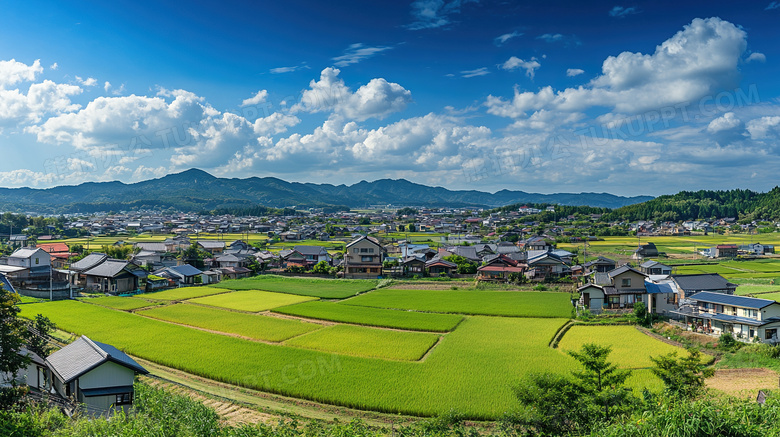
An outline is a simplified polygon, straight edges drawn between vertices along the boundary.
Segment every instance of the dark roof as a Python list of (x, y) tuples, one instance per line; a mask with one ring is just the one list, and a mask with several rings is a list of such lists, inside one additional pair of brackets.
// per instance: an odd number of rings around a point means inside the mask
[(642, 276), (647, 276), (647, 275), (639, 271), (628, 265), (624, 265), (619, 267), (608, 272), (607, 273), (609, 276), (611, 278), (627, 272), (630, 271), (634, 272)]
[(5, 275), (2, 273), (0, 273), (0, 285), (2, 285), (4, 289), (13, 293), (17, 293), (16, 292), (12, 285)]
[(654, 267), (658, 265), (666, 267), (669, 267), (657, 261), (651, 260), (650, 260), (641, 264), (640, 266), (644, 268), (649, 268)]
[(93, 341), (84, 335), (72, 343), (53, 353), (45, 360), (49, 368), (65, 383), (69, 382), (105, 363), (110, 361), (128, 368), (142, 374), (147, 374), (147, 371), (125, 353), (110, 345)]
[(347, 248), (363, 240), (367, 240), (381, 248), (381, 245), (377, 239), (373, 237), (361, 236), (360, 237), (356, 239), (351, 242), (346, 246)]
[(88, 270), (105, 261), (109, 257), (105, 254), (96, 252), (93, 252), (82, 259), (70, 265), (70, 269), (76, 271), (83, 271)]
[(118, 275), (131, 264), (127, 261), (112, 259), (106, 259), (104, 262), (84, 272), (85, 275), (111, 278)]
[(184, 276), (196, 276), (203, 273), (200, 270), (188, 264), (178, 265), (180, 266), (169, 267), (169, 269), (178, 273)]
[(776, 301), (772, 300), (747, 297), (727, 294), (702, 291), (688, 297), (692, 300), (727, 305), (745, 308), (760, 309), (776, 303)]
[(323, 247), (319, 246), (299, 245), (294, 247), (294, 250), (304, 255), (327, 255), (327, 250)]
[(205, 249), (213, 249), (224, 248), (226, 244), (222, 241), (198, 241), (198, 244)]
[(593, 265), (616, 265), (616, 261), (600, 256), (595, 260), (594, 260), (584, 263), (584, 267), (589, 267)]
[(426, 263), (426, 267), (437, 266), (435, 265), (440, 265), (451, 268), (456, 268), (457, 264), (446, 260), (440, 259), (433, 259), (427, 262)]
[(657, 283), (650, 281), (646, 279), (645, 282), (645, 287), (648, 294), (656, 294), (671, 293), (675, 293), (675, 291), (671, 284), (667, 282), (663, 282)]
[(102, 396), (117, 395), (117, 394), (132, 393), (133, 391), (133, 386), (132, 385), (128, 386), (106, 387), (102, 388), (80, 389), (81, 393), (86, 397)]
[(731, 283), (717, 273), (710, 273), (708, 274), (674, 275), (670, 277), (676, 282), (678, 286), (684, 290), (696, 291), (715, 290), (721, 290), (731, 288), (735, 288), (736, 284)]

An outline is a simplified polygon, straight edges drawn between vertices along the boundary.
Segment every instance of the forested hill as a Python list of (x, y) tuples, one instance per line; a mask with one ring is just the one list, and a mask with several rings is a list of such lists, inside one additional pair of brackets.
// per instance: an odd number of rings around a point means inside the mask
[(701, 190), (697, 191), (683, 191), (674, 195), (664, 195), (642, 203), (617, 208), (605, 216), (605, 220), (653, 220), (674, 221), (732, 217), (742, 220), (755, 220), (759, 219), (772, 220), (780, 220), (780, 188), (776, 187), (767, 193), (762, 193), (739, 189), (724, 191)]

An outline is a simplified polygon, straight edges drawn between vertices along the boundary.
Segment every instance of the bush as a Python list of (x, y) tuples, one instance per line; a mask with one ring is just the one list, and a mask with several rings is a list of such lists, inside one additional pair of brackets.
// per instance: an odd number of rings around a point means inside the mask
[(734, 338), (731, 333), (722, 333), (719, 339), (718, 345), (718, 349), (726, 351), (735, 351), (741, 347), (741, 343)]

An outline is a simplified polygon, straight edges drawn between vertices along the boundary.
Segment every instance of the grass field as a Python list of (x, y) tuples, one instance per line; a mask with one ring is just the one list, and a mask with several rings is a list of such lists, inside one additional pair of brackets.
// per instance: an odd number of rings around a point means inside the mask
[(283, 344), (290, 346), (362, 357), (377, 358), (396, 360), (417, 361), (438, 341), (439, 335), (426, 333), (398, 331), (347, 325), (336, 325), (288, 340)]
[(525, 317), (569, 317), (571, 313), (570, 293), (530, 292), (431, 290), (412, 290), (380, 289), (348, 300), (343, 303), (350, 305), (459, 314)]
[(255, 277), (233, 280), (227, 280), (220, 283), (220, 287), (236, 290), (261, 290), (323, 298), (334, 298), (339, 299), (349, 297), (373, 289), (376, 285), (376, 281), (370, 280), (320, 279), (298, 278), (285, 277), (272, 275), (263, 275)]
[(248, 312), (256, 312), (265, 311), (274, 308), (314, 300), (314, 297), (303, 296), (255, 290), (244, 290), (197, 298), (188, 300), (193, 303)]
[(35, 303), (40, 302), (43, 300), (42, 299), (30, 297), (28, 296), (18, 295), (20, 304), (21, 303)]
[[(573, 326), (562, 338), (558, 347), (562, 352), (579, 350), (584, 343), (594, 343), (605, 346), (610, 346), (612, 351), (608, 359), (623, 368), (647, 368), (653, 365), (650, 359), (651, 356), (655, 357), (677, 351), (679, 356), (686, 356), (687, 352), (682, 348), (670, 345), (645, 335), (632, 326)], [(711, 361), (712, 357), (705, 355)]]
[(314, 301), (274, 309), (273, 311), (278, 313), (301, 317), (347, 323), (362, 325), (421, 331), (445, 332), (450, 331), (462, 321), (463, 317), (456, 315), (413, 312), (355, 306), (329, 302)]
[(317, 324), (266, 316), (238, 313), (186, 304), (175, 304), (159, 308), (150, 309), (138, 312), (138, 314), (153, 318), (226, 333), (239, 335), (258, 340), (273, 342), (280, 342), (296, 336), (311, 332), (323, 328)]
[(205, 286), (206, 287), (187, 287), (143, 294), (139, 296), (145, 299), (169, 301), (177, 301), (212, 295), (229, 292), (232, 291), (228, 289)]
[(755, 295), (755, 297), (759, 297), (763, 298), (764, 294), (760, 293), (776, 292), (780, 292), (780, 285), (751, 284), (740, 284), (736, 290), (736, 294), (741, 295), (749, 295), (747, 294)]
[(285, 395), (362, 409), (423, 415), (436, 415), (455, 410), (473, 419), (495, 419), (516, 404), (511, 389), (528, 370), (539, 369), (564, 372), (573, 369), (574, 360), (546, 346), (554, 334), (566, 320), (475, 317), (468, 318), (453, 332), (445, 336), (424, 362), (405, 362), (348, 356), (254, 342), (162, 322), (137, 315), (73, 301), (23, 305), (22, 315), (29, 317), (41, 312), (65, 330), (87, 335), (95, 340), (109, 343), (135, 356), (216, 380)]
[(153, 306), (162, 304), (162, 302), (152, 302), (141, 299), (129, 297), (103, 296), (103, 297), (80, 299), (83, 301), (92, 304), (100, 305), (119, 310), (135, 310), (141, 308)]

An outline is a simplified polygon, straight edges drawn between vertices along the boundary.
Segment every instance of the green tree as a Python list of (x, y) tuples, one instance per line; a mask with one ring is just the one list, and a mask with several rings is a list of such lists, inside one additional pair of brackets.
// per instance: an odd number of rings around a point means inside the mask
[(317, 274), (330, 274), (331, 269), (330, 265), (327, 261), (323, 260), (324, 261), (319, 261), (312, 269), (312, 273)]
[(570, 351), (566, 352), (583, 366), (585, 370), (572, 372), (573, 376), (578, 380), (583, 390), (591, 395), (596, 404), (600, 405), (603, 409), (604, 418), (609, 417), (611, 408), (616, 409), (631, 401), (631, 391), (623, 386), (630, 375), (631, 371), (618, 369), (617, 365), (611, 363), (606, 359), (611, 352), (611, 347), (589, 343), (583, 345), (579, 352)]
[(46, 358), (54, 348), (50, 345), (51, 333), (55, 328), (55, 324), (48, 318), (38, 313), (28, 326), (27, 337), (27, 348), (41, 357)]
[(0, 410), (7, 410), (16, 403), (24, 392), (23, 388), (18, 386), (14, 378), (18, 371), (26, 366), (29, 362), (29, 357), (22, 355), (21, 350), (25, 343), (26, 335), (25, 323), (18, 316), (19, 309), (17, 305), (19, 299), (17, 295), (0, 285)]
[(689, 349), (686, 357), (677, 358), (677, 352), (672, 352), (668, 354), (650, 358), (654, 365), (651, 371), (664, 382), (667, 391), (673, 395), (685, 398), (693, 398), (703, 393), (705, 388), (705, 379), (714, 375), (714, 370), (706, 366), (701, 359), (701, 352), (696, 349)]

